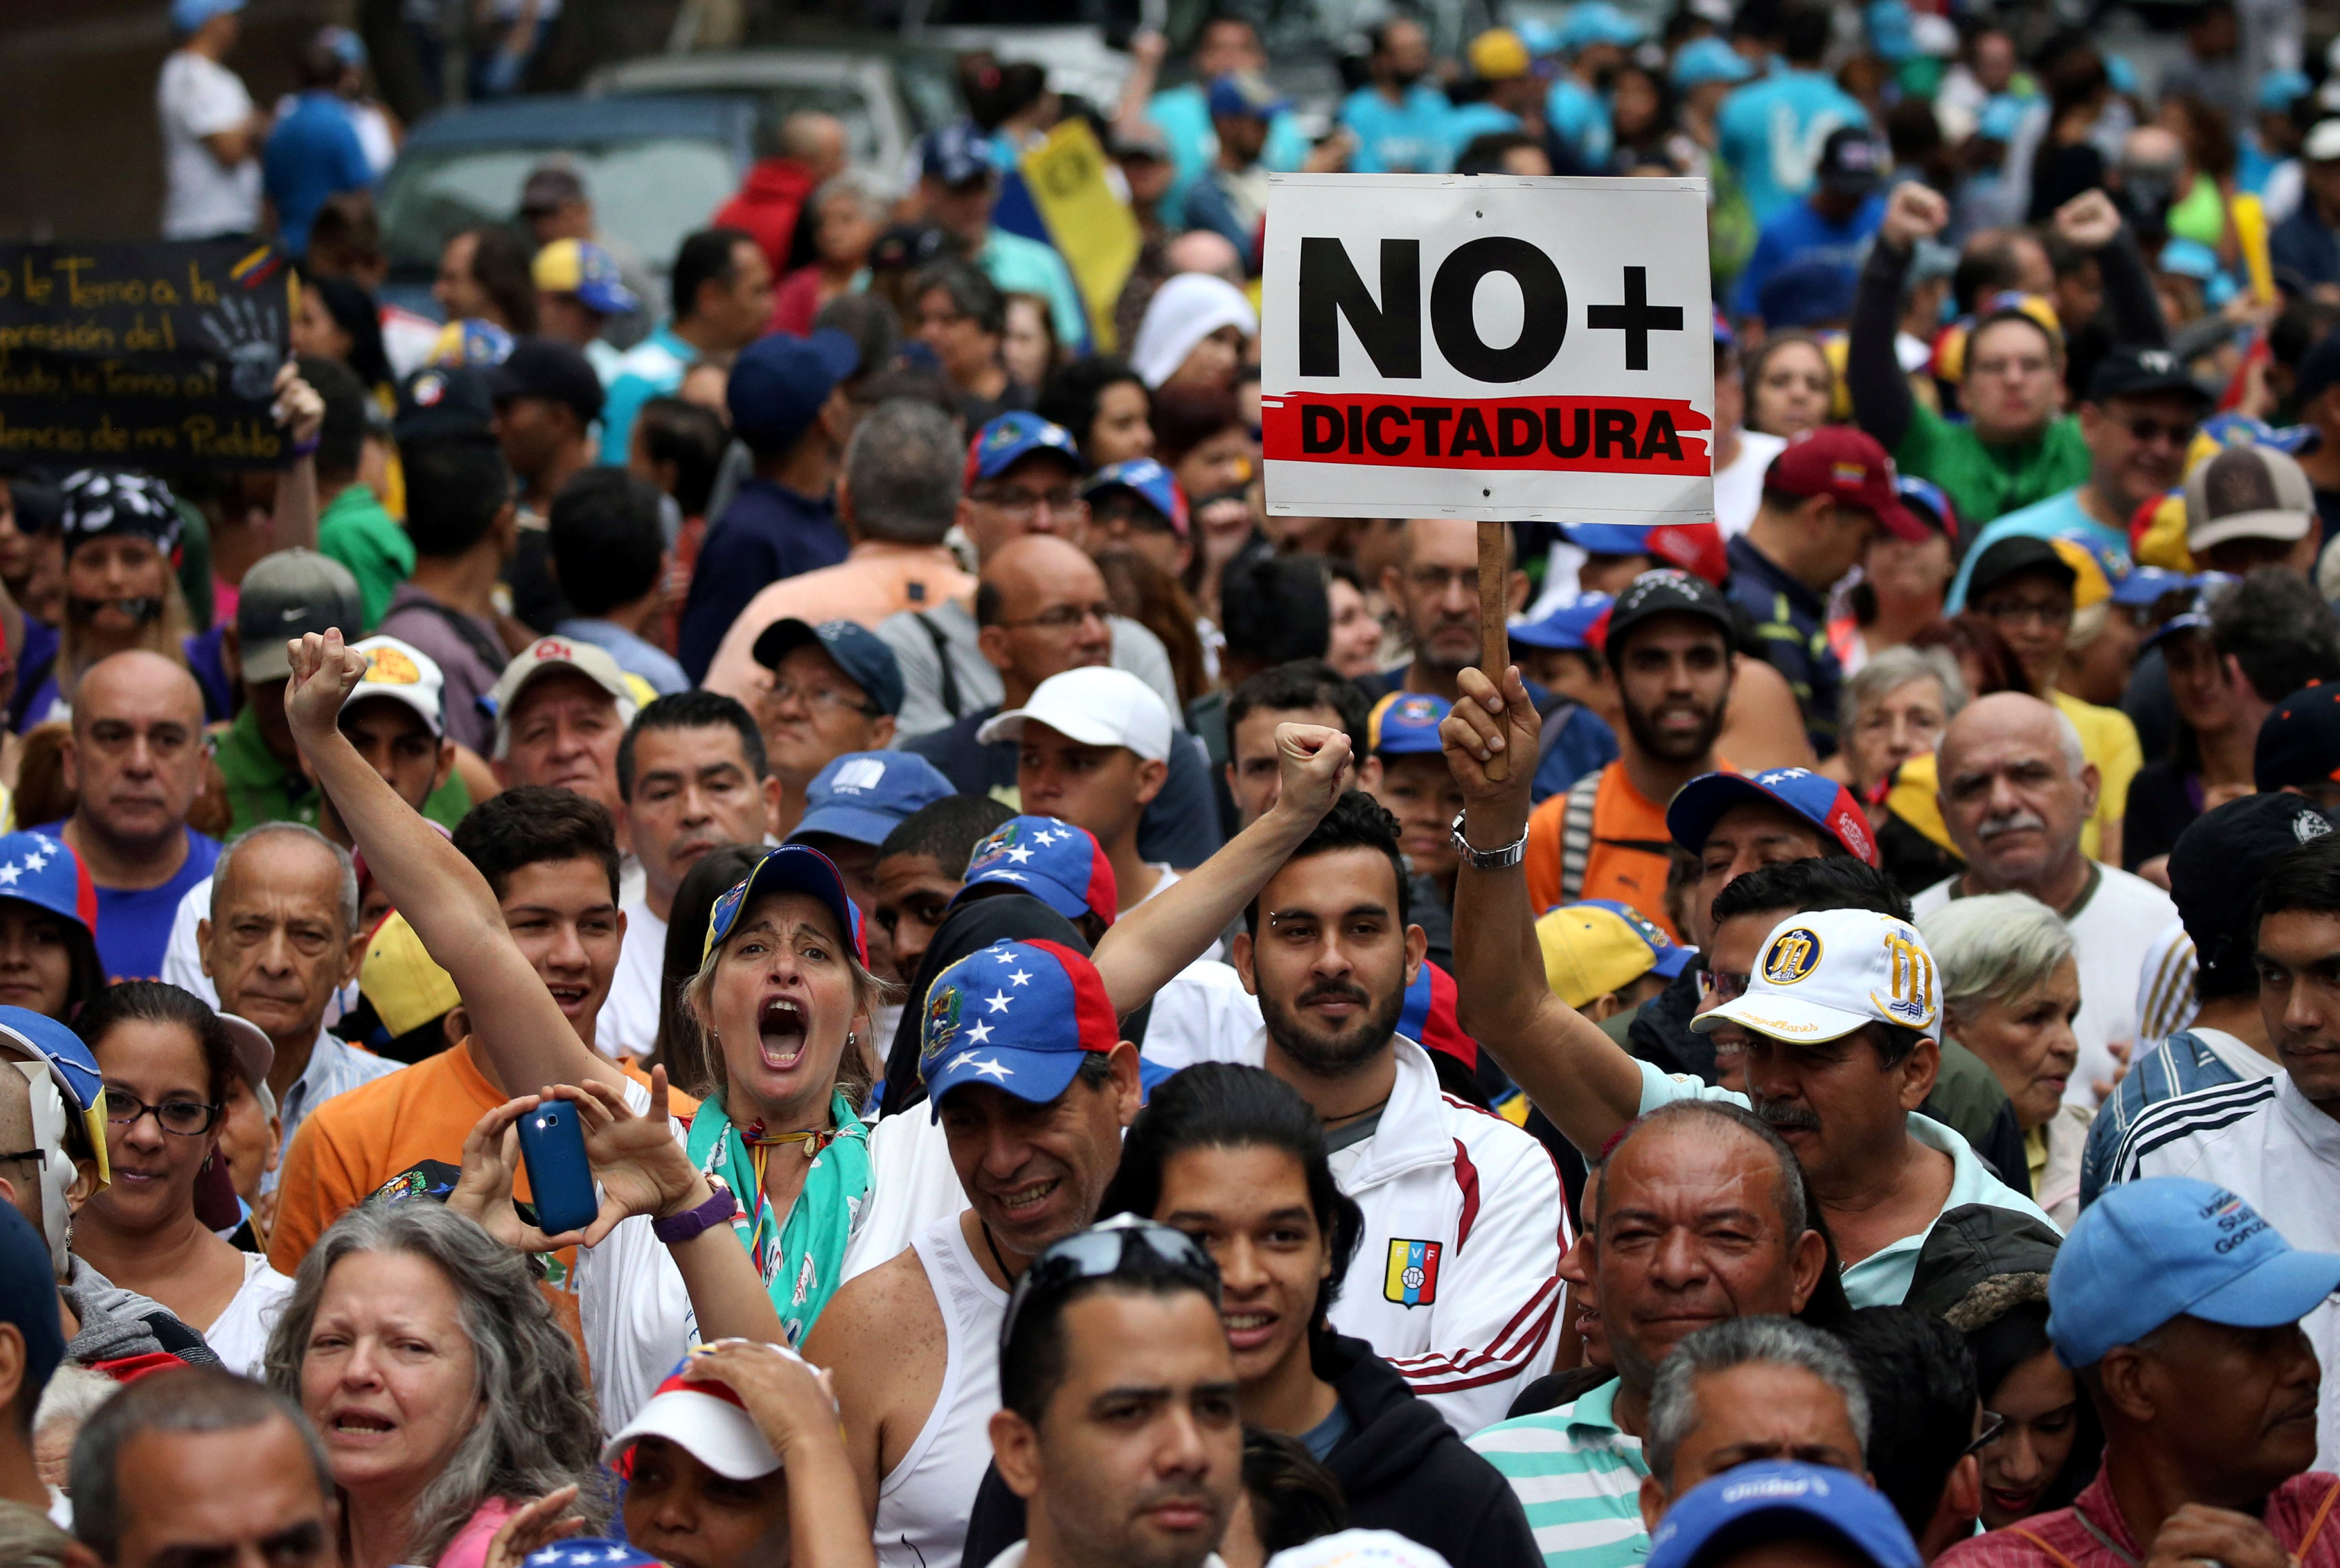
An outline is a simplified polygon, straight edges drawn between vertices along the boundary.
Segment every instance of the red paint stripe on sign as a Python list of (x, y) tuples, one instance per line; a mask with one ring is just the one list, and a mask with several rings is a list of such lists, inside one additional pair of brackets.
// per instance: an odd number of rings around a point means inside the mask
[(1465, 399), (1370, 397), (1297, 393), (1267, 399), (1263, 405), (1264, 454), (1268, 459), (1403, 468), (1601, 472), (1703, 478), (1711, 471), (1709, 447), (1702, 436), (1711, 422), (1685, 400), (1629, 398)]

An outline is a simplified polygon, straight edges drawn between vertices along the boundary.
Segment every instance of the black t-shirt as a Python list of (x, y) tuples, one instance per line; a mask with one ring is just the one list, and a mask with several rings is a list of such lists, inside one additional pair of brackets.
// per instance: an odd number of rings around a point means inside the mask
[(2133, 778), (2127, 798), (2122, 834), (2124, 869), (2134, 872), (2147, 860), (2169, 853), (2181, 833), (2201, 814), (2201, 783), (2198, 775), (2181, 770), (2174, 761), (2166, 759), (2145, 765)]

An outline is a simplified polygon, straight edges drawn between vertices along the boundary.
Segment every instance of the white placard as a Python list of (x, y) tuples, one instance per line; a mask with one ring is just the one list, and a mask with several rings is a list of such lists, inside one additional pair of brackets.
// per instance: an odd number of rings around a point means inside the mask
[(1262, 313), (1264, 446), (1268, 510), (1274, 515), (1348, 517), (1452, 516), (1482, 519), (1670, 524), (1711, 520), (1712, 324), (1704, 181), (1700, 179), (1282, 174), (1270, 177)]

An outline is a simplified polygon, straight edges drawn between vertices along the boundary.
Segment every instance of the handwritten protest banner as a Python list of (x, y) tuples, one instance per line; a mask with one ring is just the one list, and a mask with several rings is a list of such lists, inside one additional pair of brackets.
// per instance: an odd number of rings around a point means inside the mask
[(243, 241), (115, 244), (0, 244), (0, 459), (59, 466), (114, 466), (164, 471), (283, 467), (291, 461), (290, 443), (270, 416), (273, 378), (286, 356), (292, 302), (291, 268), (274, 250)]

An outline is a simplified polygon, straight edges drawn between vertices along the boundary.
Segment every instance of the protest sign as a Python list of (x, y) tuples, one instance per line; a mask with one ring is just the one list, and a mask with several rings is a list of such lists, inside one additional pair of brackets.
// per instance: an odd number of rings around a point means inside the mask
[(79, 245), (35, 244), (0, 246), (0, 458), (61, 467), (109, 466), (179, 472), (286, 466), (291, 444), (270, 415), (273, 376), (285, 359), (291, 314), (291, 270), (270, 246), (229, 241)]
[(1712, 351), (1704, 186), (1701, 180), (1288, 174), (1271, 177), (1264, 285), (1262, 402), (1268, 511), (1278, 515), (1462, 518), (1661, 523), (1711, 519)]

